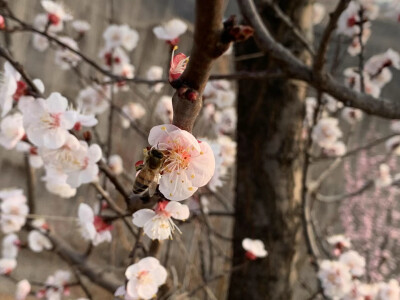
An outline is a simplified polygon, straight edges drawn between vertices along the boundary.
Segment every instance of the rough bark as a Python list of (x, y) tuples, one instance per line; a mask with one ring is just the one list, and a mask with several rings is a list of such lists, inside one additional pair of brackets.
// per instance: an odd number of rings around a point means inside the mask
[[(243, 269), (232, 274), (229, 295), (229, 299), (293, 299), (293, 289), (297, 281), (299, 261), (304, 243), (301, 225), (301, 201), (303, 152), (302, 127), (304, 111), (305, 84), (295, 80), (277, 79), (271, 79), (263, 81), (239, 81), (237, 139), (238, 137), (237, 179), (235, 209), (236, 211), (234, 233), (234, 265), (242, 264), (245, 259), (241, 241), (247, 237), (263, 240), (269, 253), (267, 259), (251, 262)], [(276, 19), (268, 7), (258, 6), (264, 21), (276, 39), (287, 47), (303, 61), (309, 64), (304, 44), (300, 42), (280, 20)], [(310, 8), (308, 0), (279, 0), (278, 3), (281, 9), (292, 18), (294, 24), (309, 35), (311, 26), (310, 21)], [(279, 67), (278, 62), (267, 55), (265, 57), (237, 63), (238, 71), (274, 70)], [(258, 52), (258, 47), (253, 40), (237, 46), (237, 55)]]

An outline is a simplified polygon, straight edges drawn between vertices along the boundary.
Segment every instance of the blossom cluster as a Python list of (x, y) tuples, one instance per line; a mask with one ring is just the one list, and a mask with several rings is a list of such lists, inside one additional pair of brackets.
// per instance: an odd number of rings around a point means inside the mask
[(366, 260), (357, 252), (348, 248), (351, 247), (350, 240), (342, 235), (338, 235), (328, 238), (328, 242), (333, 246), (336, 259), (328, 260), (323, 260), (319, 262), (319, 268), (318, 277), (321, 282), (324, 295), (332, 299), (350, 300), (363, 299), (373, 299), (392, 300), (400, 298), (400, 287), (398, 281), (394, 279), (384, 282), (366, 283), (362, 281), (365, 272)]

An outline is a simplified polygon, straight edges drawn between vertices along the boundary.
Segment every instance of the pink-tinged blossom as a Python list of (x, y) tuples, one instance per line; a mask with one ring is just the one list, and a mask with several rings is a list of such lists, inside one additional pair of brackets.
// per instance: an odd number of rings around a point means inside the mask
[(130, 61), (129, 57), (125, 51), (120, 47), (115, 47), (117, 48), (110, 49), (105, 46), (105, 47), (100, 50), (99, 55), (99, 59), (100, 57), (103, 61), (106, 68), (110, 69), (110, 67), (116, 68), (120, 68), (120, 66), (126, 64), (130, 63)]
[(337, 27), (337, 33), (345, 35), (351, 37), (359, 33), (360, 27), (356, 24), (360, 21), (359, 14), (359, 6), (356, 2), (351, 1), (344, 12), (341, 14), (338, 20)]
[(189, 198), (200, 187), (206, 185), (214, 174), (215, 166), (215, 161), (213, 152), (208, 143), (199, 141), (190, 133), (175, 126), (168, 124), (152, 127), (149, 136), (148, 141), (150, 145), (156, 147), (164, 153), (165, 158), (162, 169), (159, 189), (167, 199), (179, 201)]
[(171, 123), (173, 118), (173, 114), (172, 97), (170, 96), (162, 96), (158, 101), (155, 108), (155, 115), (164, 123)]
[(147, 257), (142, 259), (137, 263), (129, 266), (126, 270), (125, 275), (128, 281), (126, 287), (126, 291), (128, 295), (133, 299), (142, 299), (146, 300), (151, 299), (157, 294), (158, 288), (166, 282), (167, 274), (166, 270), (159, 262), (156, 258), (152, 257)]
[(177, 44), (179, 40), (179, 36), (186, 32), (187, 28), (187, 24), (182, 21), (178, 19), (173, 19), (169, 21), (161, 25), (162, 26), (157, 26), (153, 28), (153, 32), (156, 36), (158, 39), (168, 41), (171, 45), (175, 45)]
[(20, 101), (19, 106), (20, 109), (23, 113), (24, 126), (29, 140), (38, 147), (45, 147), (51, 149), (56, 149), (62, 146), (65, 142), (69, 134), (68, 130), (74, 127), (75, 121), (75, 114), (67, 110), (68, 104), (68, 100), (59, 93), (52, 93), (46, 100), (42, 99), (34, 99), (31, 97), (26, 97)]
[(346, 145), (341, 141), (336, 141), (335, 143), (331, 144), (323, 149), (324, 154), (328, 156), (341, 156), (345, 154), (347, 149)]
[(319, 267), (318, 277), (321, 282), (322, 287), (325, 295), (331, 298), (341, 298), (351, 291), (352, 276), (349, 269), (347, 265), (337, 261), (324, 260), (320, 262)]
[(69, 135), (64, 145), (58, 149), (54, 149), (54, 150), (42, 148), (40, 153), (47, 167), (54, 168), (64, 173), (68, 176), (66, 182), (69, 185), (73, 188), (76, 188), (83, 184), (92, 182), (97, 179), (98, 171), (98, 167), (97, 162), (101, 159), (102, 155), (101, 149), (96, 143), (89, 146), (86, 142), (77, 140), (73, 135)]
[[(344, 70), (345, 82), (346, 85), (351, 88), (358, 92), (361, 92), (361, 81), (359, 73), (358, 73), (352, 68), (348, 68)], [(369, 74), (364, 71), (364, 92), (371, 95), (376, 98), (378, 98), (380, 94), (381, 90), (379, 86), (373, 82), (371, 80)]]
[(104, 32), (103, 35), (106, 44), (106, 48), (110, 50), (117, 47), (124, 47), (128, 51), (132, 51), (138, 45), (139, 35), (137, 31), (132, 29), (127, 25), (117, 25), (113, 24), (108, 26)]
[(392, 279), (387, 283), (381, 283), (379, 287), (378, 295), (378, 299), (381, 300), (396, 300), (400, 299), (400, 289), (398, 281), (394, 279)]
[(334, 235), (327, 238), (327, 241), (330, 245), (334, 246), (334, 250), (333, 253), (337, 256), (338, 256), (342, 253), (344, 249), (347, 249), (351, 247), (351, 243), (350, 239), (346, 237), (342, 234), (337, 234), (339, 235)]
[(175, 201), (162, 201), (157, 204), (155, 210), (147, 209), (142, 209), (138, 211), (133, 214), (133, 224), (139, 227), (144, 227), (144, 233), (148, 236), (153, 240), (155, 239), (162, 240), (170, 238), (172, 239), (172, 235), (176, 228), (180, 234), (181, 232), (179, 229), (171, 219), (184, 220), (188, 219), (189, 215), (189, 210), (188, 206)]
[(13, 96), (17, 90), (18, 82), (21, 78), (20, 73), (16, 71), (12, 65), (8, 62), (5, 62), (4, 67), (4, 72), (2, 75), (2, 79), (0, 85), (0, 106), (2, 110), (1, 116), (3, 117), (11, 110), (13, 102)]
[(25, 135), (25, 131), (23, 125), (23, 116), (19, 113), (14, 113), (16, 114), (6, 116), (0, 123), (0, 143), (4, 148), (9, 149), (13, 149), (17, 144)]
[[(360, 54), (361, 50), (361, 46), (360, 41), (358, 35), (357, 35), (355, 36), (354, 36), (348, 48), (348, 52), (351, 56), (355, 56)], [(369, 26), (366, 26), (370, 23), (366, 23), (366, 25), (364, 25), (362, 36), (361, 38), (363, 45), (365, 45), (369, 39), (371, 35), (371, 30)]]
[(379, 169), (378, 177), (375, 180), (375, 185), (378, 187), (386, 187), (392, 184), (392, 177), (390, 173), (390, 167), (386, 164), (380, 164)]
[(361, 110), (353, 108), (347, 107), (345, 107), (342, 111), (341, 115), (343, 119), (347, 122), (352, 125), (355, 124), (361, 120), (363, 116), (363, 112)]
[(215, 118), (215, 123), (216, 121), (215, 128), (217, 135), (218, 133), (229, 134), (234, 132), (236, 128), (237, 119), (237, 115), (236, 111), (234, 107), (229, 107), (227, 108), (226, 108), (221, 111), (217, 111), (214, 116)]
[(386, 141), (385, 146), (388, 152), (393, 152), (397, 155), (400, 155), (400, 136), (394, 136)]
[(139, 103), (132, 102), (123, 106), (122, 109), (123, 115), (121, 115), (121, 124), (123, 128), (129, 128), (131, 122), (133, 122), (140, 119), (144, 117), (146, 113), (146, 109)]
[(28, 280), (24, 279), (25, 280), (22, 280), (17, 283), (15, 295), (15, 300), (25, 300), (26, 298), (29, 294), (31, 290), (31, 285)]
[(324, 118), (320, 119), (313, 129), (312, 133), (312, 137), (313, 141), (317, 143), (322, 148), (331, 146), (333, 144), (342, 136), (342, 132), (338, 126), (338, 119), (327, 117), (329, 118)]
[(81, 34), (86, 32), (89, 31), (91, 26), (90, 25), (87, 21), (81, 20), (74, 20), (71, 25), (74, 30)]
[(49, 225), (45, 219), (43, 218), (35, 218), (35, 219), (31, 221), (31, 225), (38, 230), (42, 232), (47, 232), (49, 229)]
[(234, 93), (229, 82), (225, 80), (217, 80), (213, 81), (209, 81), (207, 84), (203, 94), (203, 99), (207, 102), (216, 104), (219, 108), (223, 108), (230, 107), (234, 104), (236, 97), (235, 91)]
[(92, 114), (96, 115), (101, 114), (107, 110), (109, 106), (108, 98), (110, 95), (110, 89), (107, 85), (103, 87), (98, 85), (92, 85), (94, 86), (89, 86), (79, 92), (78, 96), (76, 100), (78, 105), (85, 114)]
[(366, 266), (365, 258), (363, 257), (357, 252), (353, 250), (349, 250), (351, 251), (347, 251), (340, 255), (339, 259), (339, 263), (340, 262), (344, 264), (349, 268), (352, 275), (356, 277), (359, 277), (365, 274), (365, 264)]
[(121, 298), (125, 300), (136, 300), (139, 298), (134, 298), (130, 296), (127, 294), (125, 285), (121, 285), (123, 286), (119, 286), (113, 295), (119, 299)]
[(268, 252), (266, 251), (264, 247), (264, 243), (260, 240), (256, 239), (253, 240), (248, 238), (245, 238), (242, 242), (242, 246), (246, 252), (246, 257), (251, 260), (254, 260), (258, 258), (262, 258), (267, 256)]
[(178, 79), (182, 74), (185, 70), (189, 59), (185, 54), (181, 53), (174, 55), (175, 51), (179, 47), (175, 46), (172, 52), (169, 73), (169, 81), (171, 82)]
[(370, 75), (371, 81), (377, 85), (381, 88), (389, 82), (390, 82), (392, 78), (392, 74), (388, 67), (392, 67), (400, 70), (400, 54), (392, 49), (388, 49), (386, 52), (376, 55), (372, 56), (365, 64), (364, 70)]
[(62, 298), (62, 295), (69, 295), (69, 291), (68, 282), (69, 281), (71, 276), (70, 272), (62, 270), (58, 270), (52, 275), (48, 276), (45, 283), (46, 285), (43, 289), (39, 291), (39, 294), (46, 297), (46, 299), (51, 300), (58, 300)]
[(16, 268), (17, 264), (17, 260), (13, 258), (1, 258), (0, 261), (0, 275), (8, 275)]
[(5, 258), (17, 258), (20, 246), (20, 241), (17, 235), (13, 233), (12, 233), (5, 236), (2, 241), (2, 257)]
[(82, 235), (86, 240), (90, 240), (94, 246), (96, 246), (104, 242), (110, 242), (112, 238), (111, 232), (112, 226), (105, 222), (101, 217), (94, 214), (94, 212), (90, 206), (82, 202), (79, 206), (78, 214), (81, 231)]
[[(72, 51), (66, 48), (60, 47), (56, 50), (55, 55), (55, 63), (63, 70), (68, 70), (72, 67), (76, 67), (81, 60), (81, 57)], [(65, 36), (63, 37), (58, 37), (59, 41), (60, 41), (68, 46), (74, 50), (79, 51), (79, 47), (76, 41), (75, 42), (72, 38)]]
[(15, 148), (18, 152), (22, 152), (30, 154), (29, 155), (29, 162), (31, 167), (37, 169), (42, 167), (43, 166), (43, 162), (42, 158), (38, 155), (37, 149), (38, 148), (26, 142), (22, 141), (18, 142)]
[(325, 6), (319, 3), (314, 3), (313, 6), (313, 15), (312, 17), (313, 25), (316, 25), (320, 23), (323, 19), (326, 13), (326, 11)]
[(42, 0), (41, 3), (42, 6), (47, 13), (48, 15), (48, 21), (50, 24), (57, 25), (65, 21), (69, 21), (73, 19), (73, 17), (72, 16), (62, 4), (54, 2), (55, 1), (46, 0)]
[(26, 203), (26, 198), (23, 194), (23, 191), (18, 189), (14, 189), (12, 190), (4, 190), (0, 191), (0, 197), (2, 200), (0, 207), (1, 213), (0, 220), (0, 224), (2, 231), (6, 234), (19, 231), (26, 222), (26, 217), (29, 211), (29, 209)]
[(352, 285), (350, 292), (341, 299), (342, 300), (370, 300), (375, 299), (375, 298), (377, 291), (377, 286), (374, 284), (369, 284), (363, 283), (358, 280), (353, 280)]
[(53, 247), (51, 241), (43, 234), (39, 231), (37, 230), (33, 230), (29, 232), (28, 239), (28, 245), (30, 249), (34, 252), (41, 252), (44, 250), (49, 250)]
[(339, 109), (343, 107), (343, 103), (338, 101), (333, 97), (327, 94), (324, 94), (323, 97), (324, 103), (327, 110), (332, 113), (336, 112)]
[(111, 155), (108, 160), (108, 165), (111, 170), (117, 175), (122, 174), (124, 169), (123, 167), (123, 163), (122, 158), (118, 155)]
[[(159, 66), (151, 66), (147, 72), (146, 74), (146, 78), (149, 80), (158, 80), (162, 79), (163, 72), (163, 68)], [(158, 83), (154, 85), (153, 84), (152, 89), (156, 92), (161, 92), (161, 90), (164, 85), (163, 83)]]

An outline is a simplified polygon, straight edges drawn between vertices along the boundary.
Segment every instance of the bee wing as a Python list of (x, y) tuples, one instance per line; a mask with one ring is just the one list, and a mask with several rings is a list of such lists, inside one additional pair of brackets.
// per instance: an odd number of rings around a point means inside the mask
[(158, 175), (154, 177), (153, 181), (149, 184), (148, 192), (150, 197), (152, 197), (154, 194), (157, 188), (159, 181), (160, 177), (159, 173)]

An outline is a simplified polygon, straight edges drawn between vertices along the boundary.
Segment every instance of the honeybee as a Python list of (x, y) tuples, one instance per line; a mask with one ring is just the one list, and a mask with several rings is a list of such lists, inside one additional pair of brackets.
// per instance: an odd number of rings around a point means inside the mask
[(153, 196), (156, 190), (160, 176), (160, 171), (163, 164), (165, 158), (163, 154), (160, 150), (153, 148), (149, 150), (145, 150), (145, 159), (143, 165), (139, 166), (139, 171), (136, 177), (135, 181), (133, 185), (133, 193), (137, 195), (144, 195)]

